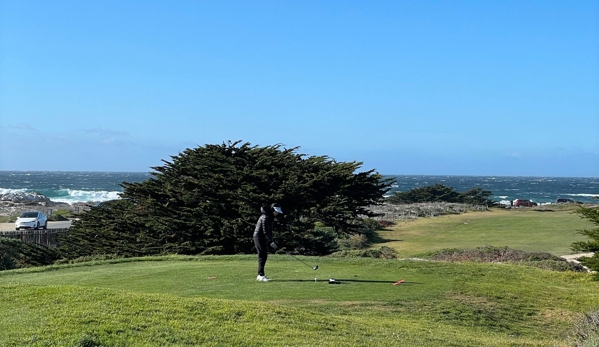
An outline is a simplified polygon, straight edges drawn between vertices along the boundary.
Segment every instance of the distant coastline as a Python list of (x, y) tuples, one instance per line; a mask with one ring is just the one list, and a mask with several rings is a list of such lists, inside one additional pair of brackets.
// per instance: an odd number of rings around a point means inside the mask
[[(382, 175), (394, 178), (396, 182), (388, 193), (390, 195), (397, 191), (406, 191), (414, 188), (437, 184), (442, 184), (461, 192), (478, 187), (493, 192), (492, 199), (498, 202), (504, 200), (529, 199), (541, 204), (553, 203), (559, 198), (566, 198), (585, 203), (597, 203), (599, 194), (599, 177), (557, 177), (479, 176), (436, 175)], [(63, 203), (70, 206), (78, 203), (99, 202), (117, 199), (123, 191), (122, 182), (142, 182), (152, 177), (150, 172), (91, 172), (79, 171), (75, 172), (61, 171), (0, 171), (0, 194), (23, 192), (36, 192), (48, 197), (54, 204)]]

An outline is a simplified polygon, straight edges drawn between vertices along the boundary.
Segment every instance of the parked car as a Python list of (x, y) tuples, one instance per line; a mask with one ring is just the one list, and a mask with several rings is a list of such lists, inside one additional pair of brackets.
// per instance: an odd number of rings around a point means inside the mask
[(531, 207), (539, 205), (537, 203), (530, 200), (524, 199), (518, 199), (514, 202), (514, 206), (517, 207)]
[(43, 229), (47, 229), (47, 224), (48, 220), (46, 215), (42, 212), (38, 211), (28, 211), (22, 213), (17, 219), (15, 223), (15, 229), (20, 230), (21, 228), (28, 229), (38, 229), (43, 226)]
[(574, 203), (574, 200), (567, 198), (559, 198), (557, 199), (556, 200), (556, 204), (565, 203)]

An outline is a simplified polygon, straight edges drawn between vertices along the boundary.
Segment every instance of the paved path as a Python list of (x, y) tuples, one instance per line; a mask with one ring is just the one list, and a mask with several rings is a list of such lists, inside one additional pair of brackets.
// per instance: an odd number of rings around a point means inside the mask
[[(72, 222), (68, 221), (49, 221), (48, 223), (48, 227), (49, 229), (56, 228), (69, 228)], [(0, 223), (0, 231), (15, 231), (15, 224), (13, 223)]]
[[(590, 253), (580, 253), (576, 254), (566, 255), (561, 256), (561, 258), (565, 259), (569, 262), (580, 264), (580, 263), (578, 260), (578, 258), (583, 257), (591, 257), (595, 254), (592, 252), (588, 252)], [(588, 267), (584, 266), (583, 266), (588, 272), (592, 272)]]
[(577, 258), (584, 257), (591, 257), (595, 254), (592, 252), (588, 252), (590, 253), (582, 253), (567, 255), (560, 256), (560, 257), (565, 259), (568, 261), (570, 261), (578, 263)]

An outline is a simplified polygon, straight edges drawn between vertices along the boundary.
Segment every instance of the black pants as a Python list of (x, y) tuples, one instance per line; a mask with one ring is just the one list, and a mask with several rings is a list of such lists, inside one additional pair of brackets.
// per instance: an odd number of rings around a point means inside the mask
[(267, 242), (265, 238), (261, 238), (257, 236), (253, 237), (258, 256), (258, 275), (263, 276), (265, 275), (264, 268), (268, 257)]

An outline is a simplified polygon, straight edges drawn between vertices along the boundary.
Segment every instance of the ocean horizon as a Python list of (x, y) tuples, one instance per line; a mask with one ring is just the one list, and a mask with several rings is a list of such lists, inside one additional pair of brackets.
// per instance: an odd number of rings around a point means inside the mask
[[(390, 195), (397, 191), (403, 192), (415, 188), (439, 184), (451, 187), (460, 192), (479, 187), (492, 192), (492, 199), (496, 202), (519, 199), (528, 199), (541, 204), (554, 203), (557, 198), (567, 198), (584, 203), (599, 203), (599, 177), (558, 177), (524, 176), (428, 175), (382, 175), (393, 178), (397, 181), (386, 195)], [(151, 178), (151, 172), (72, 171), (0, 171), (0, 194), (4, 194), (20, 192), (37, 192), (56, 202), (62, 202), (72, 204), (82, 202), (99, 202), (117, 199), (124, 189), (120, 184), (124, 182), (141, 182)]]

